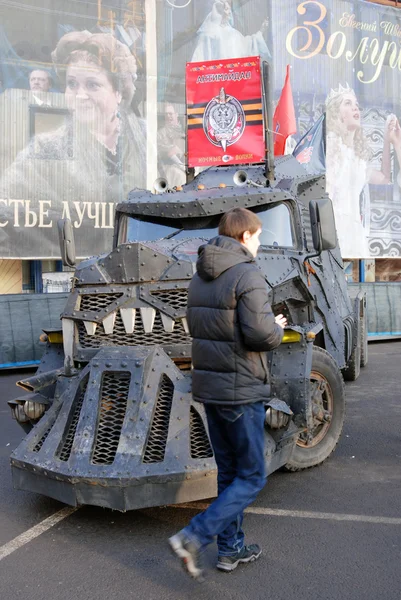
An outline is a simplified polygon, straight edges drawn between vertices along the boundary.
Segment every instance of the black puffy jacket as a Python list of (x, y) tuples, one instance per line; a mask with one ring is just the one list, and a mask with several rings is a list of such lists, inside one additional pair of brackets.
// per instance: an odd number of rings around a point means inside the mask
[(193, 368), (192, 391), (195, 400), (206, 403), (225, 404), (243, 404), (266, 400), (270, 394), (269, 375), (265, 352), (278, 346), (282, 340), (283, 330), (275, 321), (268, 299), (267, 285), (250, 252), (241, 244), (230, 237), (218, 236), (198, 250), (197, 272), (190, 283), (187, 315), (190, 332), (193, 338), (192, 353)]

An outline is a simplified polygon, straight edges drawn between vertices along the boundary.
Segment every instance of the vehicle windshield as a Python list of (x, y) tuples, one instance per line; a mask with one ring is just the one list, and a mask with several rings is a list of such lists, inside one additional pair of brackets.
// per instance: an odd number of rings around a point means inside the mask
[[(143, 215), (133, 217), (123, 213), (120, 220), (118, 243), (154, 241), (165, 239), (201, 238), (208, 240), (218, 235), (218, 225), (221, 215), (216, 215), (202, 218), (172, 219)], [(257, 213), (262, 222), (262, 230), (260, 241), (262, 246), (281, 247), (293, 247), (294, 243), (292, 222), (289, 209), (286, 204), (282, 203), (260, 207), (253, 207), (252, 211)]]
[(196, 224), (195, 219), (189, 220), (185, 223), (177, 222), (176, 226), (165, 223), (172, 220), (165, 220), (162, 222), (157, 222), (145, 220), (140, 217), (128, 217), (126, 227), (126, 238), (119, 243), (154, 241), (162, 239), (169, 239), (173, 237), (177, 239), (189, 238), (193, 238), (197, 237), (209, 240), (218, 235), (218, 223), (213, 227), (208, 227), (208, 223), (198, 223), (198, 227), (194, 228)]

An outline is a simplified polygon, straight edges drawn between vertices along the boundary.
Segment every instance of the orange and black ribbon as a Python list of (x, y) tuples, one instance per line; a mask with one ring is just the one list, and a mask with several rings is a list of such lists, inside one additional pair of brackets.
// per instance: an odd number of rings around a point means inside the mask
[[(245, 113), (245, 124), (248, 126), (263, 125), (262, 99), (260, 97), (255, 99), (250, 99), (239, 101)], [(187, 106), (188, 130), (203, 128), (203, 116), (208, 102), (205, 103), (193, 104)]]

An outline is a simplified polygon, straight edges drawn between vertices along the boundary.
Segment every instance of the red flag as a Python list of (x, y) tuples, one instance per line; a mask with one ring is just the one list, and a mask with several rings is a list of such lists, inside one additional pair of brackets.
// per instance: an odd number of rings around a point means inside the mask
[(290, 80), (290, 65), (287, 65), (285, 82), (283, 87), (282, 92), (275, 111), (273, 119), (274, 143), (274, 155), (283, 155), (285, 150), (285, 144), (288, 137), (297, 132), (294, 106)]

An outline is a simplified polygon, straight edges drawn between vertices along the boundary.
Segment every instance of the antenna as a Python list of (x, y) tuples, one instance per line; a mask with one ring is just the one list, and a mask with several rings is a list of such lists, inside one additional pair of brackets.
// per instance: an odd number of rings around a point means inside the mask
[(195, 171), (194, 167), (189, 167), (188, 162), (188, 91), (186, 81), (185, 84), (185, 166), (186, 184), (192, 182), (195, 176)]
[(263, 61), (262, 65), (263, 83), (262, 81), (264, 112), (265, 138), (265, 176), (271, 186), (275, 180), (274, 171), (274, 144), (272, 124), (273, 120), (272, 84), (271, 71), (271, 67), (267, 61)]

